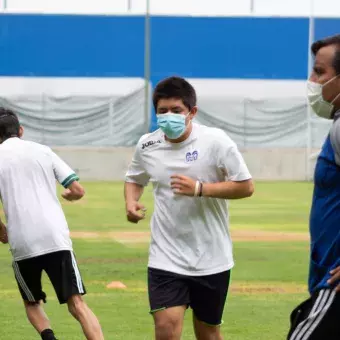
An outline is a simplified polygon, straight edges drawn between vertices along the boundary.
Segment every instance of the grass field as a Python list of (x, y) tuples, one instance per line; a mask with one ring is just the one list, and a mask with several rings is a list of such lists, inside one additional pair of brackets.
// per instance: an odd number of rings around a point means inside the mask
[[(230, 291), (224, 315), (223, 333), (226, 340), (284, 340), (289, 324), (289, 315), (293, 307), (307, 296), (308, 252), (309, 252), (308, 217), (313, 186), (309, 183), (283, 183), (257, 183), (255, 195), (251, 199), (230, 202), (231, 222), (231, 231), (234, 241), (234, 253), (236, 265), (233, 271)], [(88, 293), (85, 299), (100, 319), (106, 339), (142, 340), (154, 338), (152, 318), (148, 313), (149, 308), (146, 287), (146, 267), (147, 263), (149, 220), (153, 207), (151, 188), (147, 188), (142, 201), (148, 208), (148, 218), (137, 225), (129, 224), (125, 218), (122, 183), (83, 183), (86, 189), (86, 198), (76, 203), (63, 203), (73, 237), (74, 247)], [(1, 326), (0, 339), (23, 340), (40, 339), (27, 321), (11, 268), (11, 258), (7, 245), (0, 245), (0, 320)], [(78, 323), (69, 315), (65, 306), (59, 306), (50, 283), (44, 278), (44, 289), (48, 296), (46, 309), (58, 338), (70, 340), (84, 339)], [(194, 339), (191, 324), (191, 310), (187, 312), (183, 339)], [(116, 290), (105, 288), (112, 281), (122, 281), (128, 288)]]

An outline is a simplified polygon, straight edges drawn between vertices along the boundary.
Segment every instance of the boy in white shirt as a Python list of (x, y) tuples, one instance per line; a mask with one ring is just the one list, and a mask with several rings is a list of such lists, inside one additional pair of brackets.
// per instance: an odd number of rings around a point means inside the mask
[(84, 190), (78, 182), (79, 178), (69, 166), (62, 160), (48, 147), (40, 144), (22, 140), (23, 130), (16, 115), (9, 110), (0, 107), (0, 194), (7, 222), (7, 228), (0, 220), (0, 242), (9, 243), (13, 259), (13, 267), (18, 286), (23, 299), (28, 319), (44, 340), (51, 340), (56, 339), (40, 301), (46, 302), (46, 295), (42, 289), (41, 280), (42, 270), (46, 272), (55, 289), (58, 299), (61, 304), (67, 303), (69, 311), (80, 323), (87, 339), (96, 340), (104, 339), (99, 321), (81, 297), (86, 293), (72, 247), (68, 225), (56, 193), (56, 179), (66, 189), (62, 195), (64, 199), (71, 201), (81, 199), (84, 194)]
[(253, 195), (253, 183), (246, 165), (236, 145), (222, 130), (201, 125), (192, 122), (197, 112), (195, 89), (185, 79), (172, 77), (162, 81), (156, 86), (153, 96), (153, 101), (157, 116), (159, 129), (152, 133), (142, 136), (136, 148), (134, 156), (126, 174), (125, 193), (127, 216), (129, 221), (135, 223), (144, 218), (145, 207), (139, 202), (144, 188), (149, 182), (153, 183), (155, 207), (151, 223), (151, 241), (148, 268), (148, 287), (151, 310), (155, 323), (156, 340), (180, 340), (185, 310), (190, 306), (193, 310), (196, 339), (221, 340), (220, 326), (230, 279), (230, 271), (234, 264), (232, 252), (232, 245), (229, 233), (229, 223), (227, 199), (240, 199)]

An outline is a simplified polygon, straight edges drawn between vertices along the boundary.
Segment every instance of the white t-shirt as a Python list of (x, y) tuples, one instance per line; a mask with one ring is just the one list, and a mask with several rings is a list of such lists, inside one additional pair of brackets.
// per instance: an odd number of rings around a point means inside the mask
[(61, 250), (72, 250), (72, 244), (69, 234), (68, 225), (56, 193), (56, 180), (65, 187), (75, 180), (79, 179), (72, 169), (66, 164), (47, 146), (15, 138), (9, 138), (0, 145), (0, 193), (7, 221), (9, 243), (12, 254), (15, 261), (21, 260)]
[(155, 207), (151, 222), (151, 240), (149, 258), (149, 267), (186, 275), (196, 276), (211, 275), (231, 269), (234, 264), (232, 250), (232, 244), (228, 228), (229, 221), (227, 200), (214, 198), (181, 196), (173, 193), (170, 185), (171, 175), (178, 174), (191, 177), (193, 179), (209, 183), (228, 181), (242, 181), (252, 178), (235, 143), (222, 130), (193, 123), (193, 129), (188, 139), (180, 143), (171, 143), (165, 140), (163, 132), (159, 130), (141, 137), (137, 145), (135, 153), (126, 175), (126, 181), (146, 186), (150, 180), (153, 185)]

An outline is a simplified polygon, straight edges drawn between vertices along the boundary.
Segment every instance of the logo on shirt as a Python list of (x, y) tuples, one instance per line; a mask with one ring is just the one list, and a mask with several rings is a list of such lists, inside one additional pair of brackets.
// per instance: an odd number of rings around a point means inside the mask
[(198, 151), (194, 150), (196, 151), (194, 151), (191, 153), (192, 152), (187, 152), (186, 155), (186, 161), (187, 163), (190, 162), (196, 161), (198, 158)]
[(142, 149), (144, 149), (149, 146), (159, 143), (161, 143), (161, 140), (156, 140), (158, 141), (149, 141), (145, 143), (142, 144)]

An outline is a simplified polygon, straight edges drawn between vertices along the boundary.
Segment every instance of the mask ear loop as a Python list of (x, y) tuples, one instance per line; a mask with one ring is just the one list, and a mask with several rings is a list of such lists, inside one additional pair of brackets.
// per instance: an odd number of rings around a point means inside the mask
[[(186, 116), (187, 119), (191, 113), (191, 109)], [(190, 126), (188, 125), (192, 123), (192, 120), (190, 119), (187, 126)]]
[(332, 100), (331, 104), (333, 104), (337, 99), (340, 95), (340, 91), (339, 94)]
[[(340, 75), (340, 74), (339, 74), (335, 76), (328, 81), (324, 84), (322, 84), (322, 88), (324, 87), (335, 79), (337, 79)], [(340, 95), (340, 93), (330, 102), (331, 106), (337, 99)]]
[(335, 76), (329, 80), (324, 84), (322, 84), (322, 87), (326, 86), (328, 84), (333, 81), (333, 80), (338, 78), (340, 75), (340, 74), (339, 74)]
[[(340, 95), (340, 91), (339, 94), (332, 100), (331, 104), (333, 104), (337, 99)], [(335, 79), (339, 77), (340, 75), (339, 73), (338, 75), (333, 78), (334, 79), (335, 77)]]

